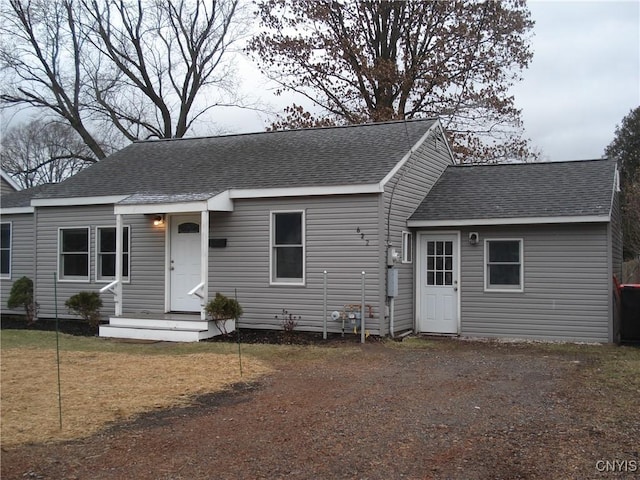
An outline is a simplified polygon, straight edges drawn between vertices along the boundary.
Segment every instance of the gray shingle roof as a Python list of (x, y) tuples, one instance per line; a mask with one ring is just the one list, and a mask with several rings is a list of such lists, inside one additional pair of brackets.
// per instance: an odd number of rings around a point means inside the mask
[(486, 219), (592, 216), (609, 215), (615, 178), (615, 162), (606, 159), (585, 161), (465, 166), (449, 166), (411, 217), (409, 221), (460, 221)]
[(233, 188), (252, 188), (334, 186), (377, 183), (381, 181), (437, 120), (429, 119), (342, 127), (255, 133), (202, 138), (144, 141), (134, 143), (72, 177), (46, 192), (45, 198), (143, 194), (164, 195), (218, 192)]
[(30, 207), (32, 199), (39, 195), (44, 194), (55, 186), (52, 184), (45, 184), (42, 185), (5, 194), (0, 199), (0, 208), (7, 208)]

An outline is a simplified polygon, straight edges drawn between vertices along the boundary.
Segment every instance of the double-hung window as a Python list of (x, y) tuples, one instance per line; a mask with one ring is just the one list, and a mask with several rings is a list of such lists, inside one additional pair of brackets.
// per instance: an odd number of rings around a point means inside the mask
[(271, 246), (270, 257), (271, 283), (276, 284), (281, 283), (303, 285), (305, 280), (305, 216), (304, 211), (288, 211), (284, 212), (271, 212)]
[(520, 239), (487, 239), (485, 242), (485, 290), (498, 290), (523, 291), (523, 241)]
[(59, 254), (58, 271), (59, 279), (69, 281), (89, 281), (90, 229), (87, 227), (80, 227), (76, 228), (59, 228), (59, 241), (58, 248)]
[(7, 222), (0, 224), (0, 278), (11, 278), (11, 257), (12, 235), (11, 223)]
[[(115, 279), (116, 273), (116, 227), (96, 227), (96, 281), (110, 281)], [(123, 226), (122, 233), (122, 281), (129, 281), (130, 256), (129, 251), (130, 239), (129, 226)]]

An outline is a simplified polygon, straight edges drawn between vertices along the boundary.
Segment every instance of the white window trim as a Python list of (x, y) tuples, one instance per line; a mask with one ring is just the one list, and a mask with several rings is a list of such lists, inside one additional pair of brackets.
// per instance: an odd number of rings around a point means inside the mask
[[(408, 231), (402, 231), (402, 257), (401, 264), (409, 264), (413, 263), (414, 252), (413, 237), (412, 232)], [(412, 253), (409, 259), (408, 253)], [(409, 248), (406, 246), (409, 245)]]
[[(306, 286), (306, 210), (271, 210), (269, 220), (269, 284), (273, 286)], [(275, 224), (274, 220), (276, 214), (281, 214), (283, 213), (301, 213), (302, 215), (301, 221), (302, 229), (302, 279), (292, 279), (288, 281), (284, 279), (276, 279), (275, 277), (274, 254), (273, 256), (275, 245)]]
[[(520, 293), (524, 292), (524, 242), (523, 238), (505, 238), (496, 237), (492, 238), (485, 238), (484, 243), (484, 261), (483, 265), (484, 285), (484, 292), (497, 292)], [(488, 253), (489, 243), (493, 241), (518, 241), (520, 247), (519, 251), (520, 267), (520, 285), (516, 288), (509, 288), (501, 286), (499, 287), (493, 287), (489, 285), (488, 278)]]
[[(99, 247), (99, 230), (111, 228), (117, 229), (118, 228), (114, 225), (95, 226), (95, 254), (94, 252), (95, 270), (94, 275), (95, 279), (95, 283), (102, 283), (106, 284), (111, 282), (116, 278), (99, 278), (99, 254), (100, 256)], [(128, 233), (128, 241), (129, 247), (127, 267), (128, 274), (130, 275), (122, 277), (122, 283), (130, 283), (131, 273), (131, 225), (123, 225), (123, 229), (127, 229)]]
[[(90, 283), (91, 275), (91, 228), (88, 226), (71, 226), (67, 227), (58, 227), (57, 250), (57, 281), (63, 283)], [(62, 266), (61, 259), (62, 252), (61, 251), (61, 232), (64, 230), (71, 230), (73, 229), (83, 229), (87, 231), (88, 240), (87, 243), (88, 252), (87, 250), (88, 269), (87, 276), (85, 277), (62, 278), (61, 271)]]
[(9, 270), (8, 274), (4, 274), (0, 273), (0, 279), (12, 279), (12, 268), (13, 246), (13, 227), (12, 222), (8, 222), (0, 222), (1, 226), (2, 225), (8, 224), (10, 233), (9, 244)]

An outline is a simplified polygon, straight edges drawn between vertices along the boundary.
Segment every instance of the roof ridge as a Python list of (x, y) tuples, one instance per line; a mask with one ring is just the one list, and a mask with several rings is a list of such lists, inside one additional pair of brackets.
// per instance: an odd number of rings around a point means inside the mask
[(541, 165), (546, 165), (571, 164), (595, 162), (609, 162), (613, 160), (604, 156), (603, 158), (589, 159), (566, 160), (552, 161), (554, 160), (546, 161), (518, 162), (504, 163), (484, 163), (480, 164), (468, 163), (449, 165), (452, 167), (460, 168), (477, 167), (498, 167), (519, 166), (528, 165), (526, 166)]
[(171, 142), (225, 138), (271, 134), (278, 134), (292, 132), (304, 132), (324, 130), (337, 129), (359, 128), (393, 124), (408, 123), (413, 123), (439, 120), (439, 117), (429, 117), (425, 118), (418, 118), (394, 120), (379, 122), (371, 122), (356, 124), (339, 125), (304, 128), (299, 128), (280, 130), (268, 130), (256, 132), (252, 132), (232, 133), (216, 135), (206, 135), (190, 137), (145, 139), (133, 140), (133, 144), (155, 143), (164, 142)]

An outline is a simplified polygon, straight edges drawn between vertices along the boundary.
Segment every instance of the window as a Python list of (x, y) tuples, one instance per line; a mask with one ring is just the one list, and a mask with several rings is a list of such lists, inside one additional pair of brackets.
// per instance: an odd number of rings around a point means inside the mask
[[(96, 281), (114, 280), (116, 275), (116, 227), (98, 227), (96, 230)], [(129, 250), (130, 238), (128, 226), (123, 226), (123, 235), (122, 270), (122, 277), (125, 281), (129, 280), (129, 264), (130, 260)]]
[(89, 281), (89, 228), (61, 228), (59, 231), (59, 280), (78, 281)]
[(432, 286), (449, 286), (453, 285), (453, 241), (427, 241), (427, 285)]
[(271, 283), (303, 284), (305, 269), (305, 241), (304, 212), (272, 212), (271, 223)]
[(11, 272), (11, 223), (0, 223), (0, 278), (10, 278)]
[(189, 222), (185, 222), (187, 223), (182, 223), (178, 225), (178, 233), (180, 234), (199, 233), (200, 229), (200, 225), (197, 223)]
[(522, 246), (522, 240), (491, 240), (487, 239), (485, 242), (485, 263), (486, 267), (485, 276), (485, 290), (507, 290), (522, 291), (523, 285)]
[(402, 263), (412, 263), (413, 251), (412, 236), (412, 232), (402, 231)]

